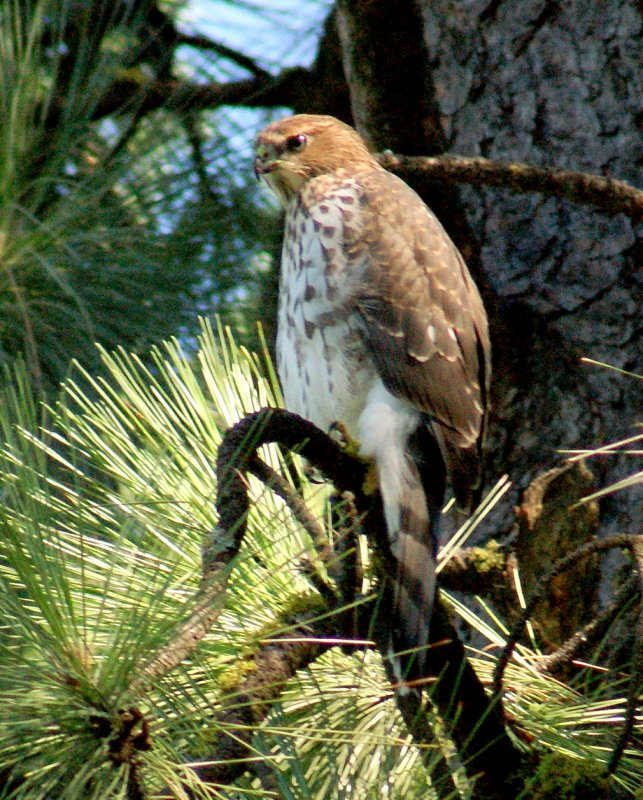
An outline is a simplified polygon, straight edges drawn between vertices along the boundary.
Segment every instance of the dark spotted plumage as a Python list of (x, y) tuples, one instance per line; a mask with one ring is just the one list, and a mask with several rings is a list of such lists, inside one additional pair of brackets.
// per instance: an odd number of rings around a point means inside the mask
[[(490, 368), (487, 321), (481, 299), (461, 256), (434, 215), (406, 184), (380, 167), (353, 129), (330, 117), (300, 115), (270, 124), (257, 138), (255, 168), (278, 196), (286, 212), (280, 288), (277, 364), (287, 406), (325, 429), (338, 420), (359, 443), (362, 454), (375, 459), (392, 550), (399, 563), (395, 603), (398, 617), (393, 629), (393, 645), (400, 649), (418, 648), (412, 671), (414, 677), (422, 675), (435, 587), (435, 558), (437, 527), (447, 474), (459, 505), (470, 509), (481, 487), (481, 449), (484, 438)], [(298, 143), (295, 152), (288, 147), (294, 136)]]

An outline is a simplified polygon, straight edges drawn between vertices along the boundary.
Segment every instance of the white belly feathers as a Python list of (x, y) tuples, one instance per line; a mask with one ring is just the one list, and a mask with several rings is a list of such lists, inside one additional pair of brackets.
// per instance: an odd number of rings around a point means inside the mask
[(334, 421), (342, 421), (352, 437), (358, 438), (358, 419), (365, 406), (368, 393), (377, 379), (375, 369), (360, 337), (360, 321), (353, 307), (355, 291), (360, 279), (361, 265), (345, 256), (342, 246), (346, 223), (345, 214), (353, 217), (357, 196), (344, 187), (342, 193), (330, 202), (305, 204), (306, 197), (288, 209), (281, 270), (277, 347), (277, 366), (287, 408), (303, 416), (325, 431)]
[(358, 248), (349, 246), (360, 238), (357, 190), (349, 192), (345, 184), (329, 201), (327, 186), (323, 203), (306, 202), (306, 195), (288, 210), (281, 271), (277, 357), (277, 366), (287, 408), (311, 421), (326, 432), (335, 421), (343, 423), (351, 437), (359, 442), (361, 454), (376, 460), (382, 490), (387, 500), (386, 512), (389, 531), (393, 539), (400, 523), (397, 500), (403, 495), (408, 477), (405, 451), (408, 438), (419, 423), (419, 413), (410, 403), (391, 394), (380, 379), (361, 331), (361, 319), (355, 309), (354, 301), (361, 284), (364, 264)]

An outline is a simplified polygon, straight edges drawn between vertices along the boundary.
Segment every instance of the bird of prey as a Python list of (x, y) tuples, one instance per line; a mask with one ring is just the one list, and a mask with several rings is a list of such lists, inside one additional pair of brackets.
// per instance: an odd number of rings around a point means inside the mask
[(255, 139), (255, 173), (270, 186), (285, 210), (285, 231), (281, 263), (277, 343), (277, 368), (287, 408), (327, 430), (338, 421), (359, 444), (360, 454), (375, 461), (391, 550), (399, 565), (395, 581), (392, 650), (415, 651), (396, 667), (415, 680), (423, 676), (434, 596), (438, 522), (447, 474), (458, 504), (469, 511), (481, 488), (481, 455), (487, 416), (490, 352), (487, 320), (480, 295), (460, 254), (433, 213), (407, 184), (381, 167), (354, 129), (330, 116), (296, 115), (269, 124)]

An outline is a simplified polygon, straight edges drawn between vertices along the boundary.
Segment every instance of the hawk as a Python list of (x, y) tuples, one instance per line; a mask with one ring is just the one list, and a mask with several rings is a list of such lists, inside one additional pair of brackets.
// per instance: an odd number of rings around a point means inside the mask
[(338, 421), (359, 444), (360, 454), (375, 461), (391, 550), (399, 565), (395, 583), (392, 649), (413, 651), (404, 661), (405, 673), (397, 678), (422, 678), (434, 596), (438, 524), (448, 475), (457, 503), (469, 511), (481, 488), (481, 454), (487, 416), (490, 352), (487, 319), (480, 295), (460, 254), (433, 213), (407, 184), (381, 167), (355, 130), (331, 116), (297, 115), (270, 123), (255, 140), (255, 173), (270, 186), (286, 212), (280, 279), (277, 344), (277, 369), (287, 408), (327, 430)]

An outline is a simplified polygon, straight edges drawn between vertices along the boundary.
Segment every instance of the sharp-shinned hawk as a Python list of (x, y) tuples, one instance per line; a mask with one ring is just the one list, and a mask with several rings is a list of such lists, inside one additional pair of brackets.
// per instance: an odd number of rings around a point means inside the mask
[(396, 577), (393, 649), (416, 650), (409, 675), (422, 677), (434, 594), (438, 522), (447, 474), (457, 501), (467, 511), (476, 500), (481, 484), (481, 453), (487, 414), (490, 351), (487, 320), (481, 299), (462, 257), (435, 216), (413, 190), (379, 165), (357, 133), (345, 124), (329, 116), (297, 115), (268, 124), (255, 141), (255, 172), (268, 183), (285, 210), (285, 232), (281, 268), (276, 362), (287, 408), (326, 430), (339, 421), (359, 444), (361, 454), (375, 461), (392, 552), (400, 565)]

